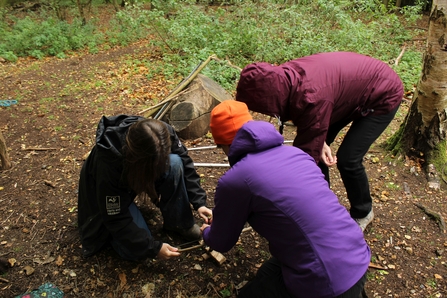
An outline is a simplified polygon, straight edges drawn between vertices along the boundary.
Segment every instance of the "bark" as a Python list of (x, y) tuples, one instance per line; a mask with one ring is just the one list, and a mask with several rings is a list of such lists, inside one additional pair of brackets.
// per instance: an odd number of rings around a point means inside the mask
[(447, 0), (439, 0), (433, 2), (433, 7), (430, 16), (430, 20), (426, 48), (424, 55), (422, 72), (415, 92), (413, 101), (401, 131), (399, 145), (404, 153), (409, 156), (414, 156), (421, 159), (426, 168), (430, 163), (442, 168), (447, 161), (445, 149), (447, 122), (447, 90), (444, 85), (447, 80), (447, 19), (445, 13), (447, 6)]
[(11, 168), (11, 163), (7, 152), (7, 148), (5, 140), (1, 132), (0, 133), (0, 155), (1, 165), (0, 170), (5, 170)]

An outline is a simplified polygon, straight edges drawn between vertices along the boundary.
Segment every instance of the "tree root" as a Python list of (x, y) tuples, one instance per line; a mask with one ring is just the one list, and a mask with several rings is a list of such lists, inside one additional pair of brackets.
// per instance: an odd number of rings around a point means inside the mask
[(414, 203), (414, 205), (415, 205), (427, 214), (430, 218), (434, 219), (444, 234), (445, 232), (446, 234), (446, 225), (444, 220), (441, 214), (434, 211), (423, 205), (419, 203)]

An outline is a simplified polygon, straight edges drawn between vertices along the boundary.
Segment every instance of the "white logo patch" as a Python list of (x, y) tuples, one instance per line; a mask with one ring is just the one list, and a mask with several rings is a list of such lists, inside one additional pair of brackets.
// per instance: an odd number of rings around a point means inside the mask
[(120, 213), (120, 196), (106, 196), (106, 204), (107, 214), (110, 215), (115, 215)]

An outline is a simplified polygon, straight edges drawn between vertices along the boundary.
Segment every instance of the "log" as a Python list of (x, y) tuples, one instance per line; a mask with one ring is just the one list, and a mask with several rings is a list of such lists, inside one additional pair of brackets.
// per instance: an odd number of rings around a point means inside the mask
[(7, 148), (5, 140), (0, 130), (0, 153), (1, 165), (0, 170), (4, 170), (9, 169), (11, 168), (11, 164), (8, 153), (7, 152)]
[(178, 102), (174, 104), (163, 120), (171, 124), (176, 131), (179, 137), (186, 139), (192, 139), (200, 137), (209, 132), (210, 113), (213, 108), (222, 101), (231, 99), (231, 95), (215, 82), (204, 75), (198, 74), (196, 78), (190, 83), (184, 93), (178, 97)]

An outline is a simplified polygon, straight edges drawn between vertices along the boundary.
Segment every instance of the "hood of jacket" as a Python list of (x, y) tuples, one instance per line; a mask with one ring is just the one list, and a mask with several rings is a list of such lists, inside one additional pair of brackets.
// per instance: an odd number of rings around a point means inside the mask
[(283, 136), (277, 132), (274, 126), (270, 123), (263, 121), (247, 121), (238, 131), (230, 147), (229, 155), (228, 157), (230, 165), (232, 166), (247, 155), (253, 153), (264, 151), (276, 147), (283, 145), (284, 140)]
[(134, 123), (144, 118), (138, 116), (119, 115), (115, 116), (107, 117), (103, 116), (98, 125), (96, 135), (96, 144), (98, 147), (106, 150), (115, 156), (121, 158), (122, 156), (122, 149), (125, 143), (125, 140), (128, 128)]
[(279, 117), (281, 121), (285, 121), (290, 120), (288, 113), (289, 100), (294, 93), (292, 86), (296, 87), (300, 86), (301, 76), (298, 70), (291, 68), (286, 65), (275, 66), (264, 62), (250, 64), (242, 70), (236, 91), (236, 100), (246, 103), (250, 110), (275, 117)]

